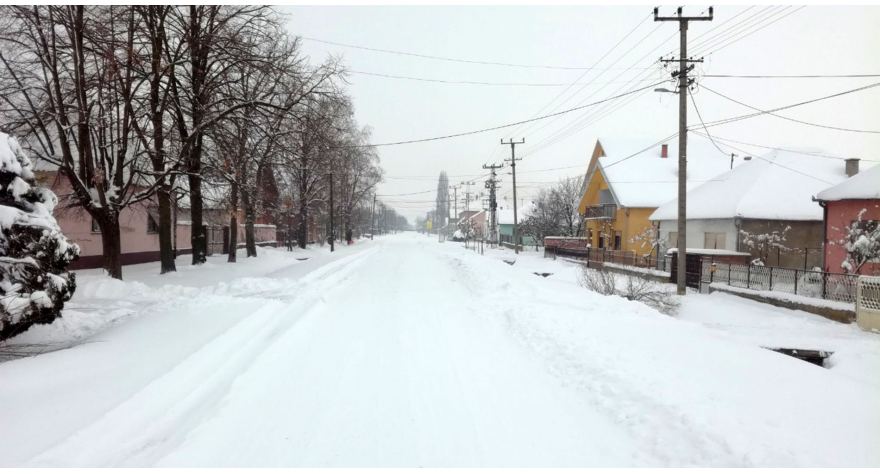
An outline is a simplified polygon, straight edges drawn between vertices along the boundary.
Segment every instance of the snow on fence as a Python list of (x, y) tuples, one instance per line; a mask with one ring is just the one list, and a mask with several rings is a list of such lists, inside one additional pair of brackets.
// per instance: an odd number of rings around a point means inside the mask
[(724, 263), (714, 262), (715, 270), (713, 275), (712, 269), (713, 263), (703, 261), (702, 280), (712, 282), (725, 283), (730, 286), (760, 291), (774, 291), (793, 294), (808, 297), (848, 303), (856, 303), (858, 275), (831, 273), (819, 271), (808, 271), (775, 267)]

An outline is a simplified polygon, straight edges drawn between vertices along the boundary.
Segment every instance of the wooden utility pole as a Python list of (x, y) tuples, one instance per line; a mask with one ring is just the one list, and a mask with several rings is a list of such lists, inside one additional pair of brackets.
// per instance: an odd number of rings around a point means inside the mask
[(333, 172), (329, 172), (330, 184), (330, 246), (331, 253), (335, 251), (334, 244), (334, 233), (335, 227), (334, 216), (333, 181)]
[(489, 232), (490, 246), (492, 241), (497, 240), (496, 229), (496, 211), (497, 207), (496, 196), (497, 183), (495, 170), (503, 167), (503, 165), (483, 165), (483, 169), (490, 169), (490, 179), (486, 183), (486, 188), (489, 189), (489, 201), (488, 206), (490, 214), (489, 225)]
[(687, 59), (687, 33), (689, 21), (711, 21), (713, 17), (713, 7), (709, 7), (709, 17), (686, 17), (682, 15), (682, 7), (678, 7), (676, 16), (668, 17), (659, 17), (659, 8), (654, 8), (654, 21), (675, 21), (679, 23), (680, 29), (680, 54), (678, 59), (660, 60), (664, 62), (679, 62), (679, 70), (673, 73), (673, 77), (678, 76), (679, 84), (679, 149), (678, 184), (678, 225), (677, 286), (678, 295), (684, 295), (686, 291), (686, 210), (687, 148), (687, 90), (690, 85), (688, 78), (689, 67), (687, 63), (702, 62), (702, 59), (698, 60)]
[(512, 138), (506, 143), (502, 139), (500, 144), (510, 144), (511, 148), (511, 158), (504, 161), (510, 161), (512, 170), (513, 182), (513, 197), (514, 215), (513, 238), (513, 243), (516, 255), (518, 254), (517, 237), (518, 224), (516, 199), (516, 186), (515, 163), (520, 160), (515, 157), (515, 145), (520, 144), (524, 144), (525, 142), (524, 137), (521, 141), (515, 142)]
[(370, 240), (373, 240), (374, 228), (374, 215), (376, 199), (376, 195), (374, 192), (374, 197), (371, 208), (371, 230), (370, 234), (371, 234)]

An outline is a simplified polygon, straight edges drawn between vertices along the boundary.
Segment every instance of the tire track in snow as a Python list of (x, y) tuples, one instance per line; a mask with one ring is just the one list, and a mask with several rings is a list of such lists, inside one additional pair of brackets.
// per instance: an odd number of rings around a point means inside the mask
[[(293, 297), (291, 302), (270, 301), (183, 360), (165, 374), (152, 382), (90, 425), (31, 460), (29, 464), (37, 466), (99, 466), (148, 465), (185, 438), (187, 432), (209, 417), (236, 381), (256, 360), (304, 317), (308, 316), (308, 309), (324, 298), (327, 290), (344, 286), (354, 272), (376, 250), (370, 249), (329, 263), (301, 278), (295, 288), (280, 297)], [(305, 310), (300, 317), (288, 317), (298, 309)], [(237, 298), (248, 298), (255, 293), (240, 293)]]

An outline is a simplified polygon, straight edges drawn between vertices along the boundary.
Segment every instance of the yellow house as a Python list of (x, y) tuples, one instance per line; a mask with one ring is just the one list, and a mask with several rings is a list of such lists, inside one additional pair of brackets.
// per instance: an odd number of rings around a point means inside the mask
[[(613, 250), (632, 251), (641, 256), (651, 253), (650, 241), (657, 232), (649, 218), (658, 207), (676, 198), (678, 177), (678, 153), (677, 140), (664, 144), (642, 140), (598, 138), (594, 147), (585, 179), (585, 193), (579, 205), (579, 211), (585, 218), (586, 236), (591, 247)], [(728, 170), (729, 158), (718, 151), (707, 147), (705, 143), (688, 143), (687, 187), (691, 188)]]

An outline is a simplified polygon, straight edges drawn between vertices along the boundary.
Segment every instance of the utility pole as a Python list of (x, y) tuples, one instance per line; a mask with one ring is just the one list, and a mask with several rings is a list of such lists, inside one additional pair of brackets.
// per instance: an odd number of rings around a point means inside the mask
[(457, 223), (458, 218), (457, 205), (457, 190), (462, 186), (460, 185), (454, 185), (450, 187), (453, 189), (454, 195), (453, 199), (454, 211), (455, 218)]
[(686, 292), (686, 210), (687, 146), (687, 91), (690, 84), (688, 80), (689, 63), (702, 62), (702, 59), (696, 60), (687, 58), (687, 29), (690, 21), (711, 21), (713, 17), (713, 7), (709, 7), (709, 17), (686, 17), (682, 15), (682, 7), (678, 7), (676, 16), (666, 17), (659, 17), (659, 8), (654, 7), (654, 21), (674, 21), (679, 23), (680, 31), (680, 54), (678, 59), (660, 60), (664, 62), (679, 62), (679, 69), (672, 77), (678, 76), (679, 84), (679, 136), (678, 203), (678, 223), (677, 288), (677, 293), (683, 296)]
[(500, 144), (510, 144), (511, 148), (511, 158), (504, 161), (510, 161), (512, 170), (513, 182), (513, 197), (514, 214), (513, 241), (515, 254), (518, 254), (517, 237), (518, 224), (516, 199), (516, 186), (515, 163), (520, 160), (515, 157), (515, 145), (520, 144), (524, 144), (525, 142), (524, 137), (521, 141), (515, 142), (512, 138), (506, 143), (502, 139)]
[(503, 167), (503, 165), (483, 165), (483, 169), (490, 169), (490, 178), (486, 183), (486, 188), (489, 189), (490, 194), (489, 199), (489, 210), (490, 214), (489, 227), (489, 235), (490, 243), (496, 239), (496, 211), (497, 207), (496, 196), (496, 187), (497, 183), (495, 170)]
[(371, 236), (370, 240), (373, 240), (374, 230), (374, 215), (376, 199), (376, 195), (374, 192), (374, 197), (371, 208)]
[(334, 252), (334, 232), (335, 228), (334, 217), (333, 189), (333, 172), (329, 172), (330, 182), (330, 248), (331, 252)]

